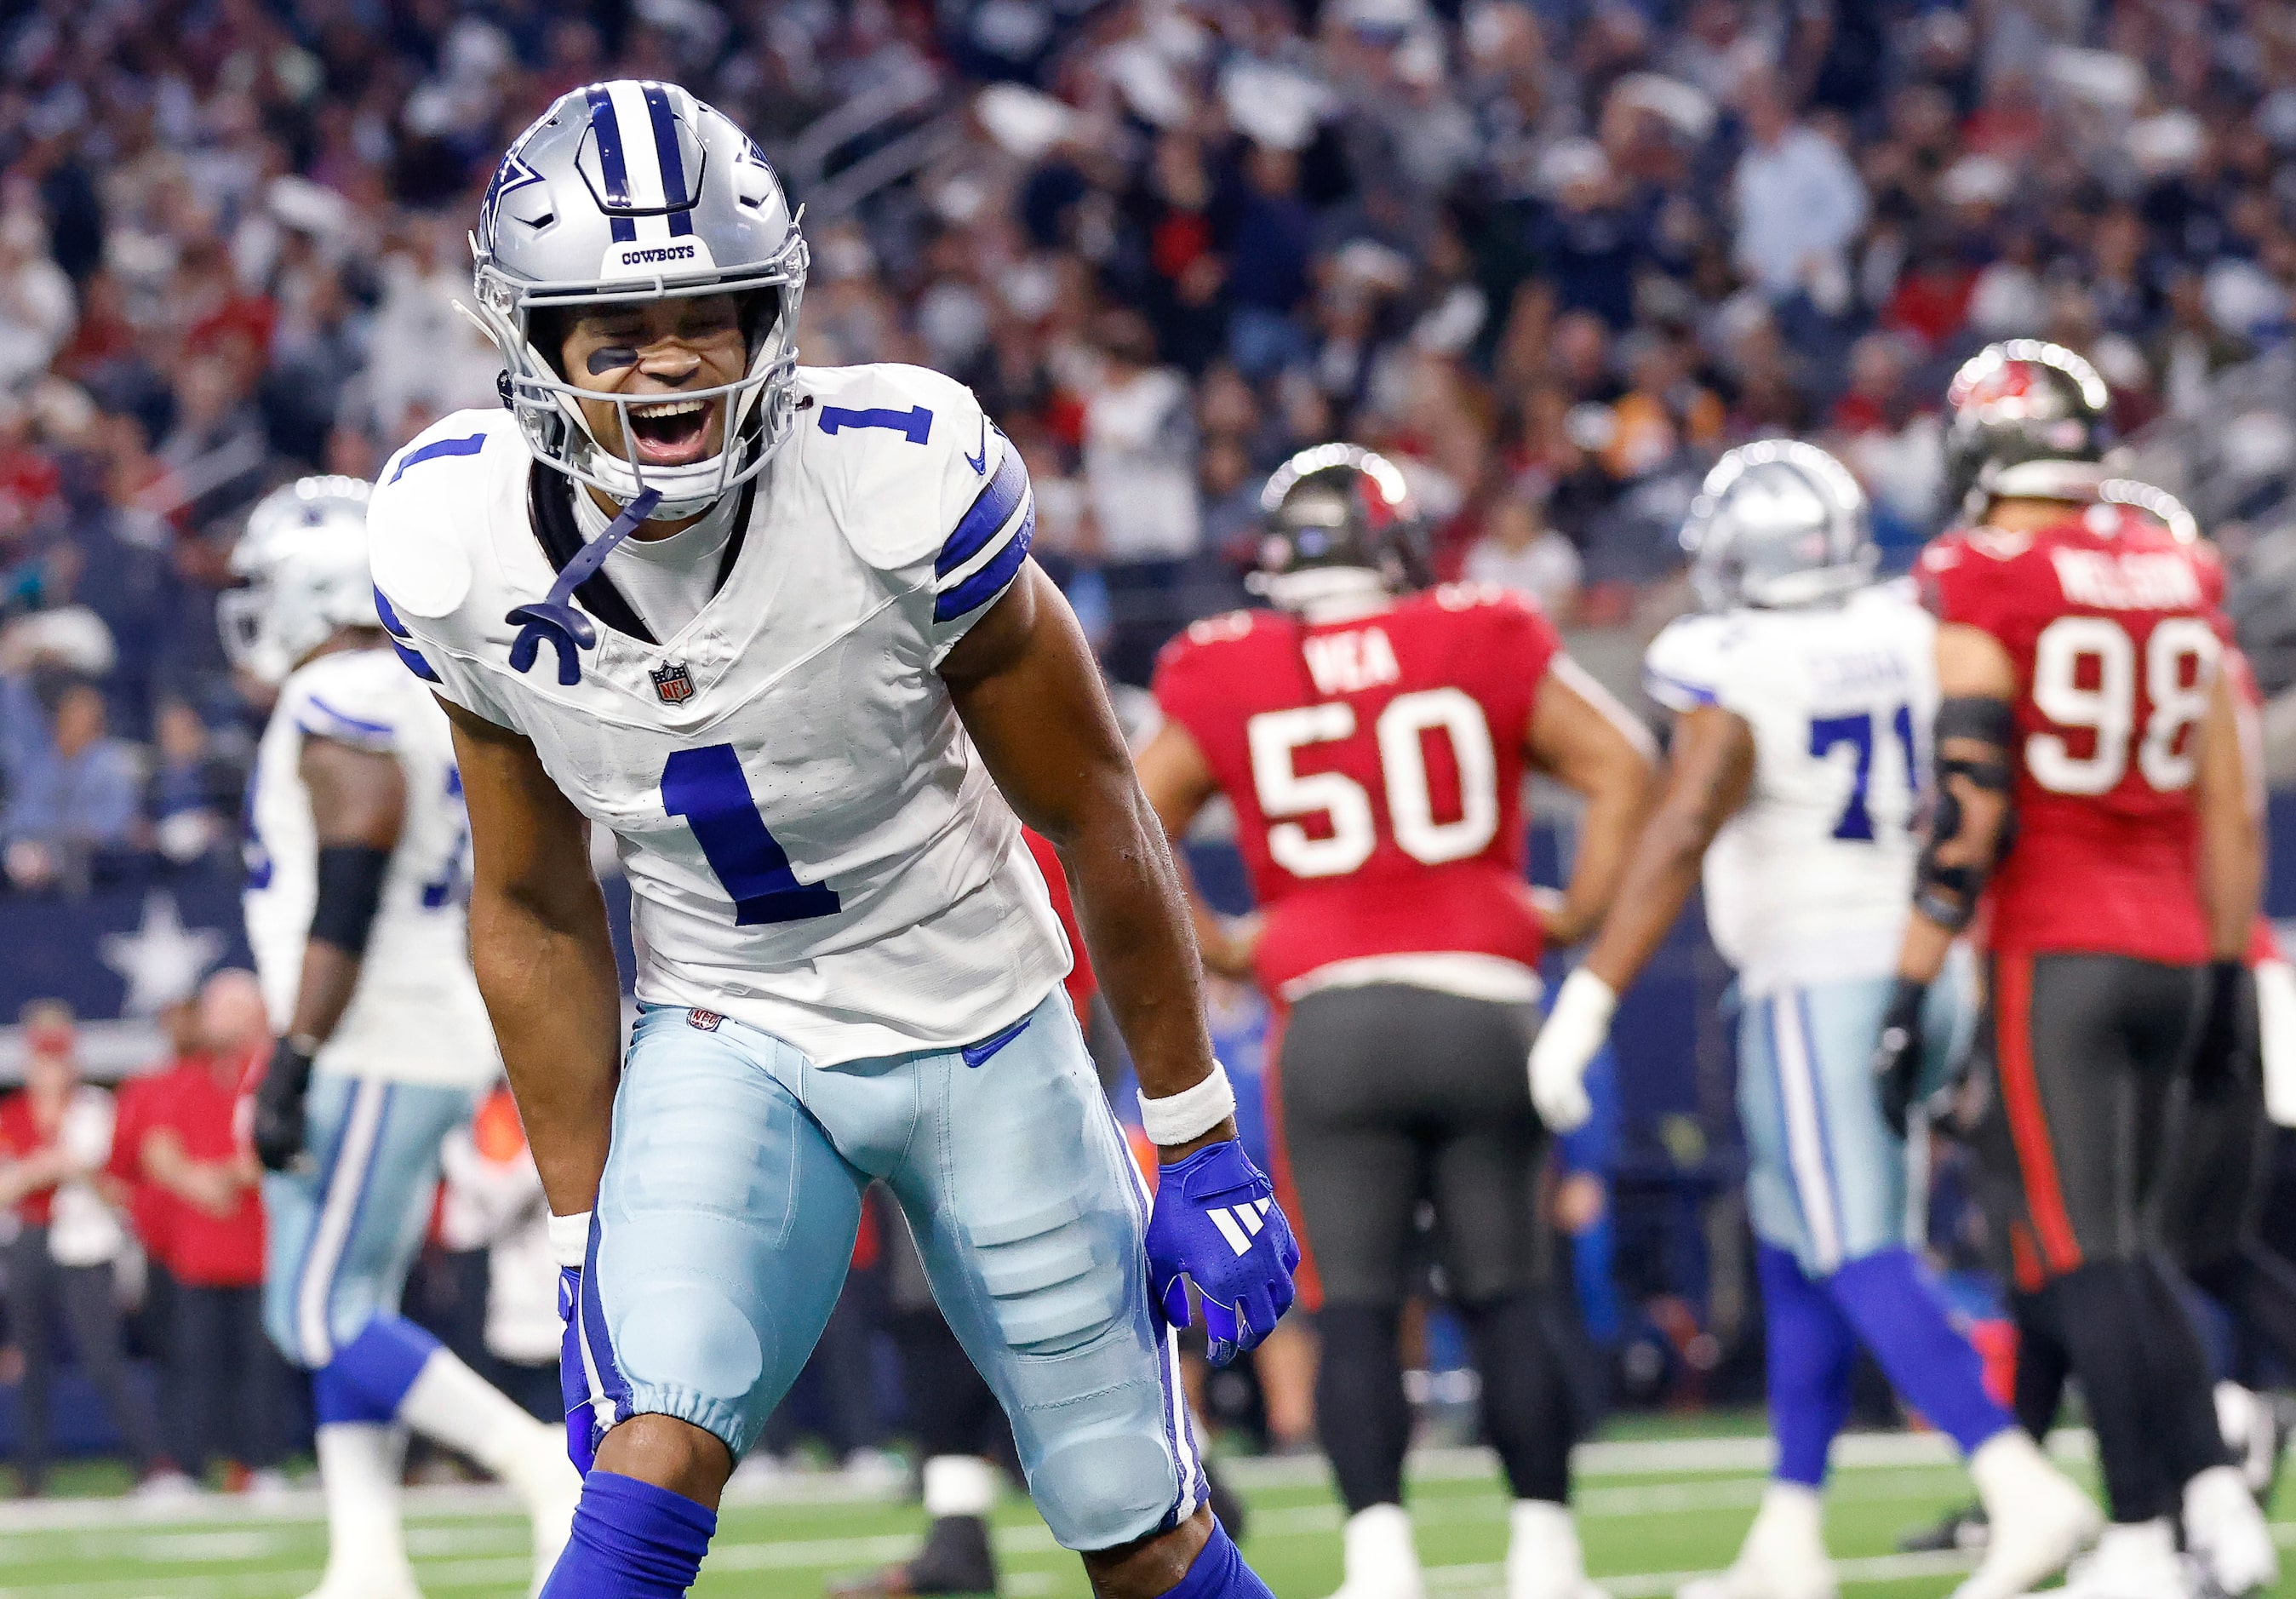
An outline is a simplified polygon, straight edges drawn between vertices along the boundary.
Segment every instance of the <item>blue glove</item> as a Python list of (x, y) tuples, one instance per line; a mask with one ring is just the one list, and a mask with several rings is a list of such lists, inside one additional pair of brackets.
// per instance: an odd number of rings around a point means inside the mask
[(1186, 1284), (1192, 1279), (1201, 1300), (1210, 1358), (1215, 1365), (1227, 1365), (1239, 1352), (1255, 1348), (1270, 1333), (1296, 1297), (1292, 1276), (1301, 1257), (1287, 1219), (1275, 1201), (1272, 1185), (1234, 1140), (1212, 1144), (1180, 1162), (1162, 1168), (1145, 1242), (1151, 1284), (1172, 1325), (1185, 1327), (1192, 1322)]
[(558, 1293), (559, 1312), (565, 1325), (562, 1340), (561, 1383), (566, 1423), (568, 1456), (578, 1472), (586, 1477), (594, 1466), (599, 1437), (589, 1382), (584, 1365), (579, 1316), (582, 1275), (579, 1267), (562, 1267)]

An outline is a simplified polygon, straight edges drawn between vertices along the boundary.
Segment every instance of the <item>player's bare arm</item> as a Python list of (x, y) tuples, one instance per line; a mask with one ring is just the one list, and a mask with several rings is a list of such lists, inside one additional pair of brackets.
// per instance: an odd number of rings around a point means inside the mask
[(517, 734), (442, 701), (450, 720), (471, 822), (473, 856), (470, 940), (473, 964), (553, 1213), (570, 1217), (590, 1210), (605, 1161), (620, 1053), (619, 985), (603, 898), (589, 866), (586, 822), (548, 777), (530, 742)]
[(1527, 748), (1537, 767), (1581, 795), (1587, 802), (1570, 878), (1560, 904), (1542, 912), (1548, 940), (1558, 947), (1577, 944), (1598, 924), (1618, 893), (1634, 840), (1648, 809), (1653, 786), (1654, 750), (1649, 734), (1605, 689), (1567, 657), (1557, 656), (1540, 688), (1528, 734)]
[[(1152, 1099), (1178, 1095), (1210, 1076), (1214, 1059), (1204, 1021), (1197, 951), (1181, 881), (1157, 815), (1135, 773), (1086, 640), (1064, 599), (1042, 570), (1029, 564), (1011, 589), (950, 652), (941, 669), (960, 717), (1003, 792), (1021, 819), (1054, 843), (1069, 872), (1087, 942), (1145, 1095)], [(1231, 1117), (1193, 1140), (1160, 1150), (1168, 1165), (1237, 1135)]]
[(305, 1156), (307, 1095), (315, 1057), (339, 1024), (356, 988), (365, 951), (404, 820), (406, 797), (404, 775), (392, 757), (313, 734), (304, 741), (297, 766), (310, 796), (317, 836), (316, 898), (289, 1025), (275, 1048), (256, 1095), (252, 1139), (258, 1159), (270, 1169), (284, 1169)]
[(1719, 706), (1707, 705), (1677, 716), (1661, 792), (1633, 849), (1618, 887), (1616, 899), (1582, 965), (1617, 993), (1630, 986), (1664, 940), (1695, 885), (1706, 851), (1725, 824), (1744, 806), (1754, 778), (1756, 748), (1751, 730), (1741, 716)]
[(318, 837), (323, 908), (332, 891), (353, 896), (340, 913), (316, 918), (306, 952), (289, 1037), (314, 1050), (332, 1035), (356, 988), (366, 939), (390, 856), (398, 840), (406, 808), (406, 783), (397, 758), (314, 735), (304, 742), (299, 769), (310, 792)]
[(2218, 672), (2206, 713), (2195, 733), (2194, 798), (2200, 829), (2199, 895), (2209, 937), (2210, 955), (2200, 1033), (2189, 1059), (2194, 1083), (2203, 1091), (2229, 1078), (2239, 1047), (2247, 954), (2260, 906), (2265, 865), (2265, 791), (2257, 720), (2226, 672)]
[(2212, 689), (2209, 709), (2199, 729), (2194, 787), (2202, 835), (2201, 896), (2214, 961), (2239, 963), (2246, 954), (2260, 902), (2265, 868), (2265, 793), (2259, 733), (2254, 714), (2243, 709), (2229, 676), (2220, 673)]
[(1253, 955), (1261, 924), (1258, 917), (1225, 918), (1203, 898), (1178, 845), (1201, 808), (1218, 791), (1218, 781), (1194, 737), (1177, 720), (1167, 719), (1135, 758), (1136, 773), (1171, 848), (1205, 969), (1221, 976), (1242, 980), (1251, 976)]
[(2009, 731), (2016, 685), (2013, 663), (1999, 642), (1976, 627), (1948, 622), (1938, 628), (1936, 648), (1940, 707), (1935, 736), (1938, 802), (1898, 969), (1900, 978), (1923, 985), (1934, 980), (1954, 940), (1974, 910), (1978, 893), (1999, 851), (2010, 815), (2010, 777), (2015, 767)]
[[(1565, 657), (1555, 657), (1535, 707), (1526, 744), (1535, 766), (1587, 798), (1570, 883), (1559, 904), (1540, 908), (1548, 940), (1562, 947), (1576, 942), (1599, 923), (1617, 896), (1652, 795), (1653, 767), (1650, 735), (1599, 685)], [(1583, 1075), (1608, 1029), (1619, 990), (1582, 967), (1565, 980), (1533, 1046), (1528, 1064), (1532, 1100), (1549, 1128), (1565, 1133), (1586, 1122), (1593, 1109)]]
[(1935, 765), (1929, 833), (1916, 865), (1912, 907), (1900, 947), (1896, 977), (1877, 1040), (1873, 1067), (1883, 1116), (1900, 1135), (1906, 1131), (1924, 1051), (1923, 1016), (1929, 986), (1939, 975), (1952, 945), (1975, 914), (1980, 896), (2006, 840), (2017, 758), (2014, 746), (2015, 668), (2007, 652), (1990, 634), (1964, 623), (1940, 624), (1934, 646), (1940, 698), (1932, 740)]

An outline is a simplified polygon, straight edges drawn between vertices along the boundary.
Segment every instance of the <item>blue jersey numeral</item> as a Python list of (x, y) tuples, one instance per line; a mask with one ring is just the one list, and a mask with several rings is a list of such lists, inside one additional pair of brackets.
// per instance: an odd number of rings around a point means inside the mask
[(256, 821), (258, 784), (256, 775), (250, 775), (244, 792), (242, 805), (242, 852), (244, 873), (244, 890), (250, 891), (260, 891), (270, 887), (274, 873), (274, 863), (259, 835)]
[(911, 444), (927, 444), (934, 414), (921, 405), (904, 411), (884, 408), (857, 409), (833, 406), (824, 406), (819, 414), (819, 430), (833, 436), (845, 429), (882, 429), (901, 433)]
[(455, 838), (439, 877), (422, 886), (420, 901), (426, 909), (440, 909), (462, 898), (463, 865), (470, 837), (467, 816), (462, 809), (463, 788), (457, 767), (448, 767), (444, 792), (455, 803), (460, 822)]
[(666, 764), (660, 783), (666, 812), (686, 819), (713, 872), (735, 902), (737, 926), (778, 923), (832, 914), (842, 908), (837, 893), (824, 885), (801, 883), (757, 808), (734, 746), (724, 743), (672, 752)]
[[(1824, 760), (1836, 746), (1850, 744), (1855, 757), (1852, 790), (1831, 835), (1837, 840), (1871, 841), (1876, 837), (1868, 800), (1874, 751), (1877, 735), (1874, 713), (1857, 713), (1844, 716), (1813, 718), (1809, 725), (1808, 753), (1815, 758)], [(1900, 745), (1909, 784), (1917, 784), (1918, 770), (1910, 709), (1900, 704), (1890, 717), (1890, 730)]]

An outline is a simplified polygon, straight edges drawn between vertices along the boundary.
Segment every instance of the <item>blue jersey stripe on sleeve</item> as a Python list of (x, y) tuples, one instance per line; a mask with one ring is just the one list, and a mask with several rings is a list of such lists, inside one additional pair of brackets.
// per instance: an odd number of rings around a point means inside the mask
[(1011, 518), (1029, 488), (1028, 474), (1016, 448), (1006, 443), (1003, 461), (949, 536), (935, 562), (936, 577), (946, 577), (979, 554)]
[(398, 481), (411, 467), (439, 458), (476, 455), (481, 452), (488, 435), (481, 431), (459, 439), (439, 439), (413, 449), (401, 457), (386, 485)]
[[(352, 717), (329, 705), (313, 693), (307, 701), (310, 707), (350, 730), (373, 737), (390, 737), (395, 735), (395, 729), (392, 726)], [(327, 729), (313, 727), (302, 723), (305, 731), (330, 736)]]
[(401, 660), (417, 677), (434, 684), (442, 684), (441, 677), (421, 653), (394, 636), (391, 641), (392, 647)]
[(1645, 667), (1645, 682), (1653, 698), (1659, 698), (1665, 691), (1702, 705), (1718, 703), (1718, 697), (1714, 690)]
[(374, 586), (373, 590), (379, 618), (385, 630), (396, 638), (404, 640), (412, 638), (411, 633), (398, 618), (390, 603), (378, 586)]
[(969, 612), (998, 595), (1013, 578), (1026, 557), (1032, 539), (1035, 520), (1033, 504), (1029, 508), (1017, 532), (991, 560), (955, 587), (937, 596), (933, 616), (936, 622), (945, 622)]

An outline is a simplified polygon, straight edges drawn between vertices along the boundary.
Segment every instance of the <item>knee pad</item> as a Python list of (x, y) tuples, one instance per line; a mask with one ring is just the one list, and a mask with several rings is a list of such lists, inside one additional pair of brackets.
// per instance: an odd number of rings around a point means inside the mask
[(765, 1372), (765, 1341), (742, 1308), (715, 1283), (683, 1273), (677, 1276), (639, 1277), (627, 1285), (627, 1308), (617, 1319), (611, 1332), (611, 1359), (623, 1377), (635, 1383), (668, 1383), (717, 1400), (734, 1401), (748, 1394)]
[(1193, 1496), (1177, 1479), (1172, 1457), (1155, 1439), (1135, 1431), (1110, 1431), (1065, 1442), (1045, 1457), (1028, 1476), (1031, 1496), (1054, 1538), (1064, 1547), (1085, 1552), (1117, 1547), (1169, 1527), (1193, 1510)]

